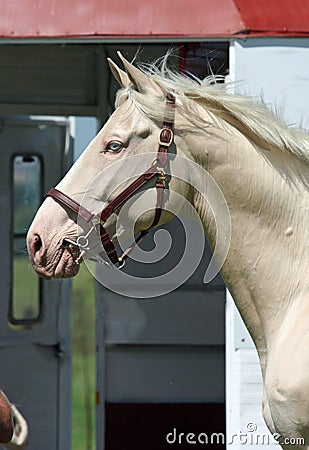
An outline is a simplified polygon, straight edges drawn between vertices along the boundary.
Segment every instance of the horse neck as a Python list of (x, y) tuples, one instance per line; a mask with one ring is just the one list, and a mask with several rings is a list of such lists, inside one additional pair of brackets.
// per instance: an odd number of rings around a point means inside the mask
[[(293, 301), (308, 292), (308, 265), (306, 261), (309, 240), (308, 179), (304, 179), (309, 168), (294, 155), (274, 149), (270, 151), (258, 148), (239, 132), (227, 124), (220, 132), (208, 133), (204, 137), (203, 144), (205, 157), (200, 158), (202, 136), (194, 138), (188, 144), (195, 159), (203, 162), (205, 168), (213, 177), (223, 193), (229, 209), (232, 227), (230, 249), (221, 272), (253, 337), (257, 341), (262, 328), (265, 337), (276, 329), (276, 321), (280, 321)], [(207, 203), (197, 192), (194, 201), (194, 205), (200, 216), (210, 243), (214, 249), (216, 230), (214, 221)], [(196, 139), (196, 146), (192, 143)]]

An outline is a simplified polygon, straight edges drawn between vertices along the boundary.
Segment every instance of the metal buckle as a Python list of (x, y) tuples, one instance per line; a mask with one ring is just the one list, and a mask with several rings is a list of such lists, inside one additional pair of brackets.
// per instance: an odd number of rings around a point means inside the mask
[(166, 185), (166, 182), (167, 178), (165, 170), (162, 168), (158, 168), (157, 182), (160, 182), (164, 187), (165, 189)]
[[(166, 147), (169, 147), (172, 143), (174, 138), (174, 134), (172, 130), (171, 129), (167, 127), (163, 127), (160, 131), (158, 139), (159, 145)], [(164, 131), (168, 131), (170, 134), (170, 138), (168, 142), (163, 142), (161, 136)]]

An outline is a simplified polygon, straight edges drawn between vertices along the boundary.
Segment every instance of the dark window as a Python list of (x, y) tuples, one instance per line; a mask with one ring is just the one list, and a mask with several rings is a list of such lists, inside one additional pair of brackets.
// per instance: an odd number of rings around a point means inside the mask
[(179, 68), (181, 72), (190, 73), (199, 78), (203, 79), (208, 76), (216, 75), (224, 76), (228, 75), (229, 61), (229, 42), (197, 42), (195, 43), (186, 43), (180, 46), (179, 55), (180, 53), (180, 59)]
[(28, 256), (26, 246), (26, 237), (27, 231), (36, 212), (41, 202), (42, 184), (42, 165), (39, 157), (31, 155), (18, 155), (13, 158), (12, 163), (12, 185), (13, 189), (12, 196), (12, 276), (12, 285), (9, 318), (11, 323), (17, 325), (26, 325), (39, 321), (42, 315), (41, 304), (41, 282), (31, 266)]

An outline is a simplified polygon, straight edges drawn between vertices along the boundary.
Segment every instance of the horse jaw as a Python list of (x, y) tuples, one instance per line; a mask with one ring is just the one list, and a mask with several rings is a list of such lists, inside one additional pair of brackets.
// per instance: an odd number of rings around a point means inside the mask
[[(79, 271), (81, 256), (78, 247), (72, 244), (66, 243), (65, 238), (69, 238), (75, 241), (76, 231), (76, 224), (70, 219), (62, 208), (55, 202), (51, 198), (47, 198), (39, 209), (32, 223), (27, 235), (27, 247), (31, 263), (35, 271), (42, 277), (46, 279), (59, 278), (67, 278), (75, 276)], [(54, 230), (62, 230), (58, 233)]]

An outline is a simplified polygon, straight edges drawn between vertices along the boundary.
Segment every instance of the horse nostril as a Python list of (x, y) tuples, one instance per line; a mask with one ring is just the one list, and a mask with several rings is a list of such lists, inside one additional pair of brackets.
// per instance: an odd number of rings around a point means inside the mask
[(37, 252), (39, 252), (42, 247), (42, 241), (39, 235), (38, 234), (34, 234), (32, 239), (31, 246), (31, 248), (34, 256)]
[(39, 251), (40, 250), (42, 246), (42, 242), (40, 236), (38, 235), (34, 235), (34, 242), (33, 244), (35, 253)]

